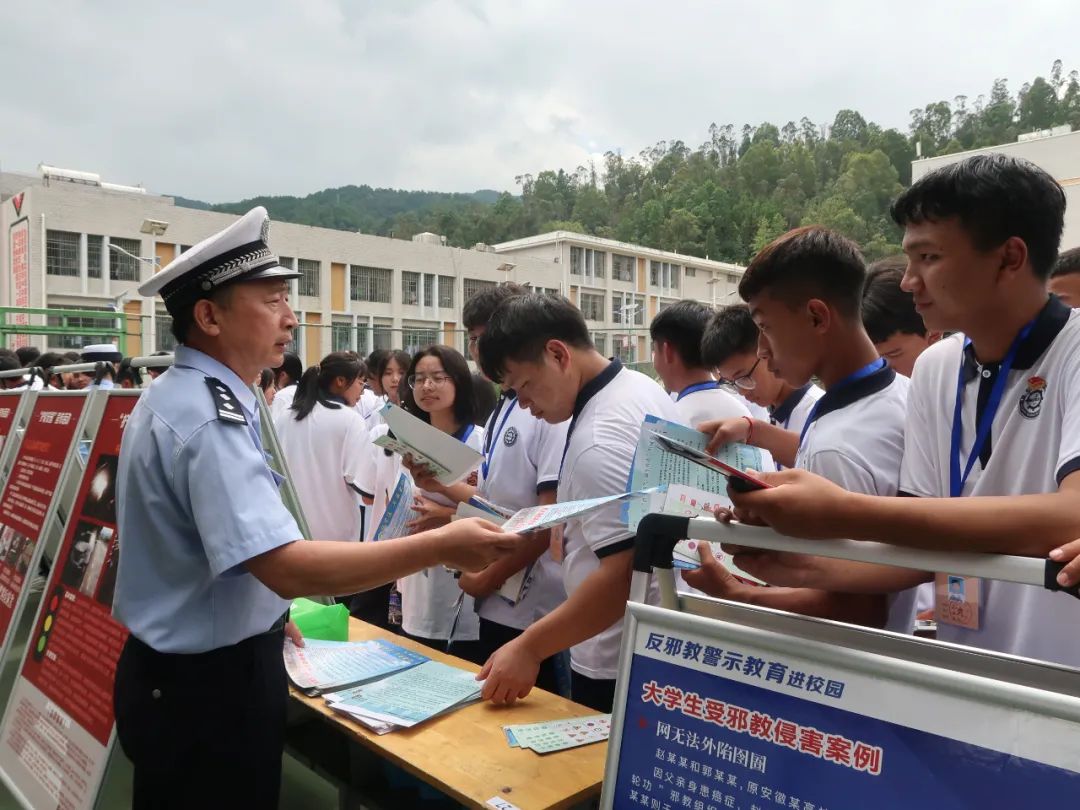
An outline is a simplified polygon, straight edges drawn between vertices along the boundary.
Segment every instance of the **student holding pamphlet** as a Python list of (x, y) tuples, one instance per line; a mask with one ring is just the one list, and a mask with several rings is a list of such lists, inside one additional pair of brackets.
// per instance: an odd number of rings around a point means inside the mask
[[(463, 356), (452, 348), (435, 344), (415, 354), (408, 370), (402, 404), (407, 412), (478, 452), (483, 446), (484, 429), (476, 425), (472, 375)], [(399, 580), (402, 603), (402, 627), (406, 635), (430, 646), (445, 646), (452, 641), (451, 652), (480, 664), (479, 623), (473, 598), (458, 588), (454, 573), (438, 564)], [(448, 485), (438, 481), (426, 467), (418, 466), (407, 456), (402, 464), (411, 472), (418, 489), (414, 507), (417, 516), (406, 525), (417, 532), (441, 526), (449, 521), (459, 501), (469, 499), (476, 489), (468, 480)]]
[[(999, 154), (977, 155), (927, 174), (895, 200), (891, 214), (904, 231), (903, 246), (909, 262), (903, 281), (930, 331), (959, 331), (931, 347), (917, 360), (910, 393), (900, 491), (912, 497), (890, 498), (855, 494), (803, 469), (763, 476), (776, 487), (756, 493), (731, 493), (737, 516), (750, 515), (793, 537), (869, 540), (936, 550), (1069, 557), (1056, 549), (1080, 536), (1080, 317), (1045, 289), (1061, 238), (1065, 201), (1063, 189), (1049, 174), (1029, 162)], [(1076, 643), (1080, 601), (1039, 587), (964, 577), (949, 593), (947, 575), (937, 575), (938, 639), (1078, 667), (1080, 648)], [(740, 567), (766, 579), (812, 581), (827, 588), (834, 568), (793, 566), (787, 554), (749, 553), (735, 557)], [(1058, 584), (1076, 586), (1074, 573)]]
[[(566, 443), (568, 422), (552, 424), (536, 417), (519, 405), (514, 389), (505, 389), (485, 428), (484, 457), (478, 482), (478, 494), (492, 503), (509, 511), (555, 502), (563, 450)], [(481, 572), (461, 575), (459, 586), (477, 600), (480, 623), (480, 641), (484, 660), (563, 602), (566, 597), (560, 565), (549, 552), (551, 530), (542, 530), (526, 535), (519, 553), (505, 558)], [(497, 307), (511, 297), (531, 293), (517, 284), (504, 284), (480, 291), (465, 303), (462, 315), (473, 360), (479, 362), (477, 343)], [(542, 660), (536, 685), (553, 693), (558, 691), (554, 656)], [(508, 581), (521, 584), (509, 595), (500, 591)]]
[[(659, 385), (647, 377), (597, 353), (581, 312), (563, 297), (545, 295), (511, 297), (494, 311), (478, 344), (484, 374), (516, 392), (519, 405), (552, 425), (570, 420), (560, 468), (558, 502), (574, 501), (624, 492), (644, 418), (650, 414), (673, 421), (679, 419), (674, 403)], [(535, 683), (541, 661), (570, 647), (572, 699), (606, 713), (612, 710), (623, 614), (631, 583), (633, 533), (627, 530), (618, 501), (609, 506), (568, 521), (554, 532), (553, 547), (561, 558), (567, 601), (491, 655), (480, 674), (487, 679), (482, 696), (497, 703), (509, 703), (526, 696)]]
[(178, 343), (175, 365), (142, 394), (123, 433), (117, 477), (118, 534), (124, 538), (113, 608), (117, 619), (131, 630), (116, 668), (114, 703), (119, 744), (134, 765), (134, 808), (277, 807), (288, 694), (283, 655), (287, 609), (294, 597), (312, 594), (350, 594), (441, 563), (472, 571), (515, 549), (521, 539), (480, 520), (468, 520), (400, 540), (376, 544), (305, 540), (280, 496), (260, 440), (258, 408), (250, 385), (262, 368), (279, 366), (298, 322), (288, 302), (288, 280), (297, 274), (281, 266), (267, 245), (269, 221), (264, 208), (256, 208), (226, 229), (188, 250), (139, 288), (143, 295), (162, 293)]
[[(898, 491), (908, 379), (896, 374), (878, 355), (863, 326), (859, 311), (866, 270), (857, 246), (838, 234), (820, 227), (794, 229), (763, 248), (747, 268), (738, 287), (759, 330), (758, 355), (770, 371), (795, 389), (817, 376), (826, 392), (814, 405), (800, 433), (787, 436), (797, 446), (794, 466), (814, 471), (854, 492), (892, 496)], [(687, 584), (713, 595), (813, 615), (887, 627), (900, 632), (911, 632), (914, 626), (917, 584), (926, 578), (920, 573), (872, 565), (904, 586), (850, 593), (841, 583), (834, 589), (761, 588), (741, 583), (711, 559), (708, 544), (700, 544), (705, 566), (682, 574)], [(757, 443), (756, 427), (743, 418), (702, 424), (701, 431), (714, 434), (712, 446), (732, 441)], [(888, 599), (887, 618), (885, 592), (904, 592)]]

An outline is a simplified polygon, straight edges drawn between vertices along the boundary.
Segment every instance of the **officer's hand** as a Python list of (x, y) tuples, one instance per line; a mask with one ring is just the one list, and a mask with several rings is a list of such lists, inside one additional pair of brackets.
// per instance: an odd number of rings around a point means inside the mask
[(505, 533), (497, 525), (482, 519), (470, 518), (452, 522), (439, 530), (439, 545), (442, 556), (440, 562), (453, 569), (468, 572), (475, 572), (483, 569), (489, 564), (517, 548), (521, 542), (521, 535)]
[(731, 443), (746, 443), (750, 433), (751, 423), (745, 418), (740, 416), (704, 422), (698, 425), (698, 430), (710, 437), (705, 450), (711, 454), (724, 445)]
[(290, 640), (296, 647), (304, 647), (305, 645), (303, 636), (298, 626), (292, 621), (288, 621), (285, 626), (285, 632), (286, 638)]
[(497, 650), (486, 662), (476, 679), (485, 681), (482, 691), (482, 699), (491, 701), (496, 704), (512, 704), (518, 699), (526, 697), (536, 683), (541, 662), (531, 651), (520, 636)]

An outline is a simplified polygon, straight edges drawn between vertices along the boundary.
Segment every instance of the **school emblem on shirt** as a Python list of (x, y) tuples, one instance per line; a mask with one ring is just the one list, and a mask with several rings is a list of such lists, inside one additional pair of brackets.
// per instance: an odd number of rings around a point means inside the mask
[(1038, 376), (1029, 378), (1027, 387), (1019, 402), (1019, 411), (1022, 416), (1031, 419), (1039, 415), (1044, 398), (1046, 383), (1044, 379)]
[(510, 426), (503, 434), (503, 442), (505, 446), (510, 447), (516, 443), (519, 435), (515, 427)]

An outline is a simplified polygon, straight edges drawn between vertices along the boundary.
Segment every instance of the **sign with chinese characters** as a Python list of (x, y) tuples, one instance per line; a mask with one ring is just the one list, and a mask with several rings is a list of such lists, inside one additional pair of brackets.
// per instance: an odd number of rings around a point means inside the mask
[(15, 418), (22, 395), (23, 391), (0, 392), (0, 449), (1, 451), (14, 425)]
[[(630, 612), (642, 614), (624, 638), (625, 701), (616, 705), (617, 740), (612, 741), (602, 807), (707, 810), (863, 810), (908, 810), (914, 807), (1045, 807), (1080, 789), (1080, 723), (1062, 719), (1070, 714), (1080, 719), (1080, 698), (1068, 697), (1065, 713), (1027, 711), (1010, 702), (1018, 686), (975, 677), (962, 684), (948, 671), (934, 684), (935, 667), (923, 666), (919, 677), (911, 677), (913, 662), (902, 662), (893, 676), (883, 655), (873, 665), (856, 666), (822, 642), (819, 656), (802, 654), (813, 642), (786, 643), (782, 634), (702, 618), (634, 604)], [(668, 621), (652, 624), (643, 614), (668, 614)]]
[[(8, 241), (9, 249), (9, 263), (11, 283), (10, 298), (13, 307), (29, 307), (30, 301), (30, 223), (28, 217), (23, 217), (10, 225)], [(15, 334), (12, 339), (10, 348), (17, 349), (29, 344), (27, 335)], [(27, 315), (23, 313), (15, 313), (11, 323), (23, 325), (28, 323)], [(22, 195), (18, 195), (18, 201), (15, 206), (17, 213), (21, 210)]]
[(116, 482), (121, 436), (138, 397), (118, 394), (108, 396), (65, 530), (62, 545), (55, 561), (0, 730), (0, 770), (35, 807), (92, 808), (104, 774), (114, 734), (113, 687), (116, 665), (128, 632), (110, 616), (121, 540), (116, 532)]

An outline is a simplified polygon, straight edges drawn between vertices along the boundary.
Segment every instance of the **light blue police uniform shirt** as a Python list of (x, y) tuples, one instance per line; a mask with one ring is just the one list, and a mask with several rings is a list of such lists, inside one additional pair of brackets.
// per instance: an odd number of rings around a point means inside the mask
[[(113, 614), (140, 640), (160, 652), (197, 653), (228, 646), (270, 629), (290, 605), (246, 571), (245, 560), (301, 538), (299, 527), (282, 502), (259, 439), (256, 401), (250, 388), (223, 364), (196, 350), (181, 346), (175, 351), (175, 365), (142, 394), (123, 433), (118, 470), (118, 537), (121, 547)], [(224, 421), (205, 379), (216, 378), (230, 390), (230, 401), (244, 412), (248, 424)]]

